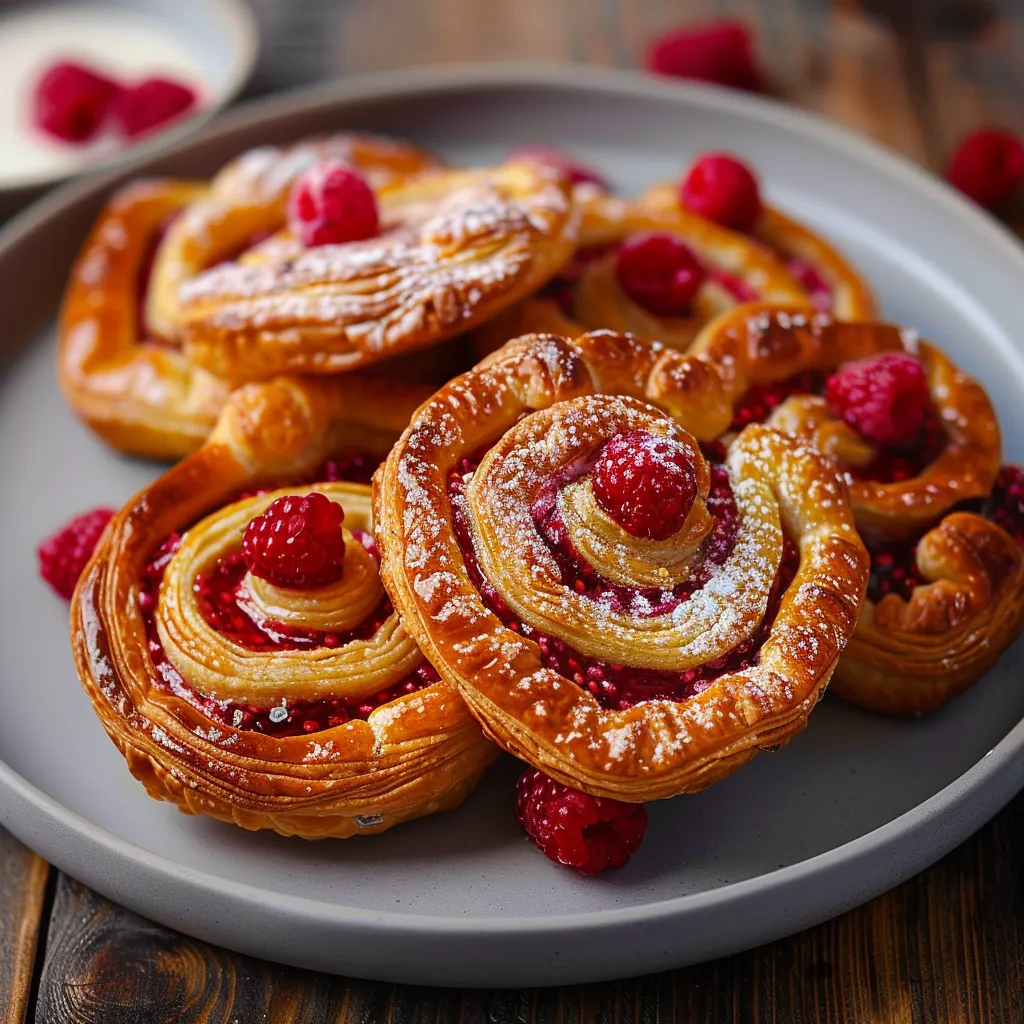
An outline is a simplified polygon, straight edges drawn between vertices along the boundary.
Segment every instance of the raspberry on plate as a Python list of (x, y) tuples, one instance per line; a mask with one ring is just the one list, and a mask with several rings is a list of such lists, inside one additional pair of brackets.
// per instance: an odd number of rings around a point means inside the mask
[(647, 65), (650, 70), (664, 75), (696, 80), (752, 91), (762, 91), (763, 79), (757, 63), (751, 32), (741, 20), (726, 19), (691, 27), (665, 34), (654, 41), (648, 50)]
[(288, 223), (291, 230), (306, 247), (357, 241), (373, 237), (380, 231), (377, 203), (373, 191), (362, 176), (341, 160), (326, 160), (313, 166), (296, 180), (288, 200)]
[(603, 189), (607, 187), (606, 183), (599, 173), (556, 149), (542, 144), (532, 144), (518, 147), (508, 154), (508, 162), (530, 162), (547, 166), (555, 169), (566, 175), (572, 184), (591, 183)]
[(197, 101), (197, 95), (194, 89), (180, 82), (164, 77), (151, 77), (122, 90), (111, 107), (110, 116), (127, 139), (134, 139), (182, 115), (194, 107)]
[(558, 863), (575, 868), (585, 875), (593, 875), (624, 866), (641, 844), (649, 820), (643, 804), (629, 804), (606, 798), (594, 797), (565, 786), (535, 769), (528, 769), (519, 779), (517, 785), (517, 812), (526, 832), (548, 858)]
[(905, 353), (887, 353), (874, 357), (845, 364), (826, 382), (826, 398), (833, 411), (864, 438), (882, 447), (908, 444), (917, 439), (930, 404), (930, 398), (924, 368), (918, 360)]
[(683, 208), (724, 226), (748, 234), (754, 227), (762, 208), (758, 180), (748, 165), (728, 154), (710, 153), (699, 158), (688, 171), (680, 186), (680, 201)]
[(105, 528), (115, 513), (109, 508), (98, 508), (77, 516), (60, 530), (44, 541), (37, 550), (40, 574), (60, 596), (70, 600), (78, 580), (90, 558)]
[(50, 66), (38, 80), (33, 95), (32, 119), (35, 126), (55, 138), (65, 142), (80, 143), (90, 140), (103, 126), (111, 107), (122, 91), (122, 87), (113, 79), (79, 63), (62, 60)]
[(623, 241), (617, 252), (616, 277), (621, 287), (632, 300), (650, 312), (660, 316), (685, 316), (690, 311), (693, 300), (706, 278), (706, 270), (691, 249), (681, 240), (667, 233), (653, 232), (632, 236)]
[(304, 496), (285, 496), (277, 499), (259, 516), (250, 521), (243, 535), (242, 556), (250, 572), (276, 586), (297, 588), (323, 586), (341, 579), (345, 544), (342, 529), (344, 513), (340, 505), (316, 491)]
[(991, 208), (1000, 206), (1011, 199), (1024, 179), (1024, 140), (1011, 133), (993, 129), (983, 129), (968, 135), (961, 143), (951, 158), (947, 171), (947, 179), (963, 193), (984, 207)]
[(598, 503), (611, 518), (633, 536), (663, 541), (682, 527), (694, 503), (697, 492), (696, 477), (686, 449), (674, 440), (642, 430), (613, 436), (601, 449), (592, 470), (592, 487)]

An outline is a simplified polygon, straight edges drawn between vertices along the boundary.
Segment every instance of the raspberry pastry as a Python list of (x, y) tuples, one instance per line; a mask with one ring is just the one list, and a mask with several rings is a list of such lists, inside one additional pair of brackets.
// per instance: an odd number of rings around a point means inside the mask
[(186, 277), (245, 249), (254, 240), (283, 226), (286, 199), (295, 180), (319, 158), (346, 156), (377, 187), (433, 165), (430, 156), (412, 147), (368, 137), (341, 136), (280, 150), (269, 146), (248, 152), (230, 164), (209, 183), (169, 180), (137, 181), (115, 194), (100, 214), (72, 270), (61, 311), (59, 367), (61, 386), (71, 406), (107, 443), (127, 453), (158, 458), (178, 458), (198, 448), (211, 431), (230, 390), (227, 384), (185, 355), (179, 348), (177, 290)]
[(105, 728), (151, 796), (176, 803), (183, 811), (308, 838), (372, 833), (460, 803), (496, 754), (454, 691), (439, 680), (399, 621), (381, 585), (372, 527), (371, 492), (364, 480), (373, 455), (400, 425), (389, 395), (341, 377), (331, 381), (281, 381), (244, 387), (230, 398), (208, 443), (146, 489), (113, 519), (80, 581), (72, 603), (72, 643), (80, 677)]
[(510, 338), (531, 330), (575, 336), (589, 329), (606, 329), (635, 334), (685, 351), (703, 326), (720, 313), (740, 303), (758, 299), (787, 306), (812, 301), (798, 281), (773, 254), (744, 236), (681, 209), (655, 209), (607, 194), (590, 183), (577, 185), (573, 191), (581, 213), (580, 244), (572, 263), (540, 293), (484, 326), (475, 336), (479, 354), (494, 350)]
[(1024, 557), (1015, 538), (1023, 519), (1013, 494), (1014, 470), (1000, 471), (1000, 434), (994, 411), (982, 387), (955, 366), (941, 351), (897, 327), (875, 323), (848, 323), (753, 307), (722, 317), (699, 338), (694, 350), (737, 373), (753, 385), (738, 401), (728, 437), (749, 424), (762, 421), (832, 455), (847, 478), (857, 523), (873, 556), (867, 602), (855, 634), (839, 664), (831, 687), (853, 703), (891, 713), (917, 714), (940, 705), (971, 685), (989, 668), (1024, 626)]
[(374, 480), (383, 580), (404, 622), (443, 677), (457, 687), (491, 738), (558, 781), (602, 798), (639, 802), (703, 788), (763, 750), (784, 744), (803, 727), (857, 621), (868, 574), (868, 556), (855, 530), (844, 484), (826, 458), (776, 431), (753, 425), (723, 450), (703, 451), (700, 442), (718, 435), (730, 416), (735, 381), (712, 362), (608, 332), (568, 341), (551, 336), (523, 337), (449, 384), (422, 407)]
[(812, 230), (780, 211), (763, 203), (757, 178), (749, 166), (727, 154), (713, 153), (697, 158), (679, 185), (669, 184), (656, 186), (644, 194), (641, 202), (654, 212), (671, 213), (681, 211), (698, 216), (745, 235), (775, 254), (806, 291), (817, 309), (841, 319), (872, 319), (876, 314), (876, 303), (870, 287), (852, 264), (833, 246)]
[(231, 380), (261, 379), (286, 370), (316, 374), (344, 371), (407, 351), (430, 346), (469, 330), (541, 287), (569, 261), (575, 244), (576, 220), (568, 178), (544, 167), (523, 163), (482, 171), (456, 171), (425, 175), (380, 193), (379, 236), (304, 247), (299, 238), (273, 238), (243, 261), (221, 265), (189, 279), (181, 288), (184, 351), (195, 363)]

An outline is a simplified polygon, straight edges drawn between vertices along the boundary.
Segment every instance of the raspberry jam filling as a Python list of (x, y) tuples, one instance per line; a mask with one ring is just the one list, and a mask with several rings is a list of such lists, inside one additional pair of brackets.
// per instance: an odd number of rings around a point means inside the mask
[[(786, 537), (780, 567), (762, 623), (752, 636), (715, 661), (680, 672), (670, 672), (624, 666), (590, 658), (558, 638), (544, 633), (519, 619), (482, 572), (473, 544), (465, 497), (466, 483), (480, 460), (467, 458), (449, 475), (448, 492), (452, 508), (454, 531), (471, 580), (487, 606), (508, 628), (537, 643), (543, 665), (585, 687), (605, 708), (622, 710), (648, 699), (683, 701), (697, 695), (724, 674), (743, 670), (758, 663), (759, 652), (770, 632), (784, 594), (795, 576), (799, 563), (799, 550)], [(539, 529), (562, 572), (563, 583), (580, 594), (614, 609), (645, 617), (670, 613), (706, 583), (717, 565), (723, 564), (733, 550), (738, 524), (735, 501), (725, 468), (713, 465), (711, 487), (707, 504), (715, 524), (705, 543), (704, 559), (691, 578), (669, 590), (631, 588), (609, 581), (582, 560), (569, 541), (555, 500), (558, 488), (570, 478), (560, 480), (539, 495), (531, 511)]]
[(748, 389), (735, 406), (733, 420), (729, 428), (731, 432), (738, 432), (751, 423), (761, 423), (766, 420), (775, 408), (787, 399), (795, 395), (824, 394), (826, 373), (814, 371), (804, 371), (781, 381), (757, 384)]
[(829, 312), (833, 309), (834, 293), (832, 285), (813, 264), (799, 257), (793, 256), (788, 256), (780, 251), (778, 255), (783, 257), (787, 270), (795, 277), (808, 293), (815, 308), (823, 312)]
[[(138, 601), (143, 617), (150, 656), (164, 689), (187, 702), (210, 719), (243, 731), (254, 731), (278, 737), (311, 734), (358, 719), (364, 720), (378, 707), (438, 682), (440, 676), (426, 663), (386, 690), (359, 698), (304, 701), (281, 701), (269, 709), (205, 696), (184, 680), (167, 658), (157, 631), (155, 615), (160, 584), (171, 558), (180, 545), (181, 535), (174, 533), (162, 543), (142, 573)], [(391, 602), (386, 596), (368, 617), (354, 629), (343, 632), (298, 631), (270, 623), (256, 623), (239, 600), (246, 569), (239, 550), (221, 558), (211, 570), (197, 577), (195, 586), (200, 610), (208, 625), (244, 648), (255, 651), (330, 648), (342, 646), (353, 640), (370, 638), (392, 612)], [(363, 455), (328, 461), (317, 475), (317, 479), (351, 480), (345, 469), (364, 476), (367, 464), (374, 461)], [(352, 534), (375, 558), (378, 554), (372, 537), (356, 530)], [(262, 492), (258, 489), (233, 497), (237, 500)]]

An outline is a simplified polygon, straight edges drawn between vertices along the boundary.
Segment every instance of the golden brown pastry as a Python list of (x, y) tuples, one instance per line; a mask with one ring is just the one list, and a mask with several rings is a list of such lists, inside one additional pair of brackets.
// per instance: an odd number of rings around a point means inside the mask
[(394, 385), (373, 387), (344, 377), (321, 381), (283, 379), (239, 389), (229, 400), (208, 443), (135, 497), (113, 520), (79, 583), (72, 605), (72, 643), (80, 677), (105, 728), (151, 796), (176, 803), (183, 811), (306, 838), (368, 834), (460, 803), (496, 754), (454, 690), (439, 680), (398, 620), (381, 586), (372, 531), (371, 491), (366, 484), (345, 480), (381, 454), (407, 419), (408, 410), (395, 401)]
[(752, 306), (734, 311), (708, 326), (693, 350), (741, 375), (752, 385), (739, 399), (726, 439), (750, 423), (765, 422), (833, 456), (847, 478), (856, 520), (873, 556), (871, 580), (858, 628), (836, 668), (832, 690), (853, 703), (889, 713), (918, 714), (943, 704), (979, 679), (1024, 627), (1024, 558), (1015, 535), (1020, 509), (1013, 468), (1000, 472), (1000, 435), (995, 413), (982, 387), (957, 367), (940, 350), (896, 326), (874, 323), (841, 323), (824, 316)]
[(255, 249), (246, 262), (224, 264), (191, 278), (180, 287), (185, 353), (195, 362), (231, 380), (259, 379), (279, 372), (326, 373), (344, 371), (445, 340), (470, 329), (539, 288), (568, 262), (575, 244), (576, 221), (568, 180), (545, 168), (528, 164), (509, 164), (493, 170), (446, 172), (423, 176), (380, 193), (380, 237), (305, 250), (286, 239), (270, 238), (267, 250)]
[(410, 146), (365, 136), (338, 136), (285, 148), (261, 147), (234, 160), (208, 184), (199, 181), (143, 180), (128, 185), (113, 196), (102, 211), (72, 269), (61, 313), (58, 371), (65, 397), (81, 418), (109, 444), (127, 453), (163, 459), (178, 458), (198, 448), (210, 433), (231, 388), (181, 352), (177, 329), (177, 290), (183, 278), (246, 249), (253, 240), (283, 227), (286, 195), (299, 174), (318, 158), (346, 156), (377, 188), (436, 165), (429, 155)]
[[(483, 355), (527, 331), (548, 331), (574, 337), (588, 330), (606, 329), (635, 334), (685, 351), (703, 326), (721, 312), (741, 303), (758, 299), (783, 306), (804, 303), (811, 309), (811, 298), (775, 255), (746, 237), (682, 210), (657, 209), (609, 195), (589, 184), (577, 185), (574, 192), (581, 216), (579, 247), (572, 264), (541, 292), (480, 327), (475, 336), (478, 354)], [(688, 275), (682, 283), (668, 275)], [(667, 268), (665, 275), (657, 273), (659, 263)]]
[(374, 480), (383, 580), (406, 626), (443, 677), (456, 686), (494, 741), (561, 782), (597, 796), (639, 802), (699, 789), (731, 772), (761, 749), (782, 745), (803, 727), (856, 623), (867, 579), (868, 557), (855, 530), (844, 484), (826, 458), (775, 431), (755, 426), (739, 435), (722, 461), (706, 458), (699, 442), (718, 436), (730, 419), (736, 380), (716, 364), (608, 331), (569, 340), (547, 335), (522, 337), (449, 384), (422, 406)]

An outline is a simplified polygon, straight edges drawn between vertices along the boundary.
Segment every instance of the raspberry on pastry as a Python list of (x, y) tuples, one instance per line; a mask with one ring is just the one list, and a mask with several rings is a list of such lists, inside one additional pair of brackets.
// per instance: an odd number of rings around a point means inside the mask
[(695, 162), (685, 176), (680, 187), (680, 200), (684, 208), (726, 227), (748, 234), (757, 221), (762, 209), (758, 181), (747, 165), (727, 154), (707, 154)]
[(690, 311), (694, 298), (707, 277), (706, 271), (692, 251), (683, 241), (667, 233), (652, 232), (627, 237), (619, 247), (616, 256), (616, 277), (622, 289), (630, 299), (646, 310), (658, 316), (675, 317), (684, 316)]
[(282, 380), (242, 388), (230, 398), (208, 443), (148, 487), (113, 518), (72, 602), (72, 645), (80, 678), (104, 727), (150, 795), (177, 804), (185, 813), (209, 815), (241, 826), (312, 838), (370, 834), (461, 803), (496, 754), (453, 690), (443, 683), (399, 621), (381, 584), (369, 486), (337, 479), (341, 467), (359, 468), (352, 449), (374, 435), (377, 424), (363, 414), (390, 415), (386, 391), (339, 380)]
[(97, 508), (77, 516), (58, 531), (40, 544), (37, 552), (40, 574), (60, 597), (70, 600), (78, 580), (92, 555), (107, 525), (115, 513), (111, 509)]
[(316, 164), (299, 177), (292, 186), (288, 202), (288, 227), (305, 248), (356, 241), (375, 237), (379, 231), (379, 218), (376, 197), (364, 178), (344, 162), (334, 159)]
[(781, 745), (802, 728), (856, 622), (868, 577), (868, 556), (855, 532), (846, 490), (831, 463), (813, 450), (762, 426), (747, 427), (717, 462), (701, 448), (727, 428), (734, 400), (748, 381), (707, 360), (604, 331), (568, 341), (548, 335), (522, 337), (446, 386), (420, 408), (374, 481), (383, 581), (406, 625), (443, 678), (456, 687), (492, 739), (559, 783), (595, 797), (636, 804), (702, 788), (749, 760), (759, 749)]

